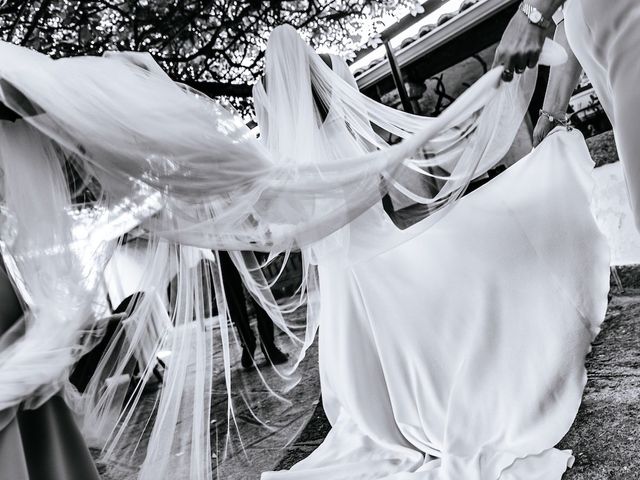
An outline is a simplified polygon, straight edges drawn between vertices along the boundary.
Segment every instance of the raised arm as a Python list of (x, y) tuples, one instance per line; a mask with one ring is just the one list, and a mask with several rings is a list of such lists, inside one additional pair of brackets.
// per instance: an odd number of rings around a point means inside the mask
[(504, 65), (503, 81), (512, 81), (514, 73), (522, 73), (527, 68), (532, 68), (537, 65), (547, 32), (552, 23), (552, 16), (565, 0), (525, 0), (520, 6), (508, 25), (496, 52), (494, 66)]
[(548, 134), (555, 126), (563, 124), (566, 120), (566, 113), (571, 96), (580, 78), (582, 72), (582, 68), (579, 62), (573, 53), (568, 43), (563, 22), (559, 23), (555, 33), (554, 40), (566, 49), (568, 56), (568, 60), (563, 64), (552, 68), (550, 74), (549, 81), (543, 105), (543, 109), (534, 130), (534, 146), (537, 146)]

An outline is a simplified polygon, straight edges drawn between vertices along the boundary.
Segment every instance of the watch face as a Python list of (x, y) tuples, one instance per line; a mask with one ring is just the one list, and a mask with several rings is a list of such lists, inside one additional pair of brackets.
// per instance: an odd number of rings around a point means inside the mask
[(542, 14), (538, 11), (531, 12), (529, 19), (530, 17), (531, 22), (535, 23), (539, 23), (542, 19)]

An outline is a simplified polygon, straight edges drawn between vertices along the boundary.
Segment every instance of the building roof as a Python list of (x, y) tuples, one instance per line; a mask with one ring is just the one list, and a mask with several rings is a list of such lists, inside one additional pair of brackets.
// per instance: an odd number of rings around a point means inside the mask
[[(405, 66), (448, 42), (483, 21), (488, 19), (505, 8), (520, 1), (518, 0), (464, 0), (457, 12), (442, 15), (435, 24), (422, 26), (417, 35), (403, 39), (399, 48), (395, 52), (395, 58), (399, 67)], [(365, 67), (353, 72), (360, 89), (366, 88), (391, 74), (389, 63), (382, 58), (377, 58)], [(388, 31), (392, 31), (396, 37), (401, 35), (403, 31), (398, 31), (398, 27), (395, 23), (381, 34), (382, 38), (390, 38)], [(397, 22), (405, 27), (401, 30), (405, 30), (420, 19), (416, 18), (414, 22), (408, 22), (406, 17)]]

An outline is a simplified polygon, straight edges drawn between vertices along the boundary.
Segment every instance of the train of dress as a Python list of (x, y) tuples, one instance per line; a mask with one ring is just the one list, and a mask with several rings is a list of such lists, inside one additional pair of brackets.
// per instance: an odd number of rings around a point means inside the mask
[[(555, 132), (533, 152), (491, 182), (458, 201), (446, 217), (425, 232), (389, 251), (371, 253), (367, 260), (345, 263), (343, 257), (321, 265), (320, 364), (324, 408), (333, 428), (319, 448), (289, 471), (263, 473), (263, 480), (289, 479), (542, 480), (560, 479), (573, 460), (570, 452), (554, 449), (574, 421), (586, 381), (584, 361), (605, 314), (609, 284), (609, 252), (590, 210), (592, 163), (580, 132)], [(357, 234), (351, 226), (351, 249), (374, 248), (386, 231), (389, 236), (407, 235), (394, 229), (382, 211), (373, 209)]]

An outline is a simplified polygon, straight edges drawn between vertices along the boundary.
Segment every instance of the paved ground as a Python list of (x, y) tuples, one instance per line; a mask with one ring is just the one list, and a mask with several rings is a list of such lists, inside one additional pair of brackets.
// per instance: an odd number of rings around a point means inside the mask
[[(565, 476), (565, 480), (629, 480), (640, 479), (640, 290), (627, 288), (625, 292), (614, 292), (603, 329), (597, 339), (587, 360), (588, 380), (581, 408), (573, 427), (558, 447), (573, 450), (576, 460), (574, 466)], [(286, 451), (277, 468), (287, 468), (306, 456), (321, 440), (329, 429), (320, 405), (297, 442)], [(623, 275), (623, 283), (633, 283), (640, 287), (636, 280)]]
[[(560, 448), (573, 450), (576, 460), (574, 467), (565, 476), (565, 480), (640, 480), (640, 267), (619, 268), (619, 281), (613, 283), (612, 297), (604, 326), (587, 360), (588, 380), (581, 409), (571, 430), (560, 444)], [(320, 401), (317, 368), (317, 345), (310, 349), (301, 371), (299, 385), (290, 396), (290, 402), (279, 401), (268, 395), (256, 371), (246, 373), (237, 363), (233, 368), (236, 416), (244, 435), (244, 454), (236, 437), (231, 438), (231, 454), (217, 467), (217, 478), (228, 480), (247, 480), (259, 478), (260, 471), (286, 469), (306, 456), (319, 445), (329, 429)], [(612, 192), (624, 192), (618, 164), (596, 169), (595, 212), (613, 247), (614, 261), (635, 260), (638, 255), (637, 237), (624, 195), (612, 196)], [(213, 388), (215, 400), (212, 411), (212, 443), (217, 455), (213, 462), (221, 457), (227, 429), (225, 389), (222, 372), (217, 371)], [(99, 466), (104, 480), (135, 480), (135, 470), (119, 459)], [(599, 164), (610, 162), (612, 145), (611, 136), (604, 135), (589, 140), (592, 153)], [(145, 415), (153, 409), (157, 392), (149, 391), (143, 399), (143, 411), (137, 426), (132, 433), (132, 441), (140, 440), (143, 447), (148, 437), (148, 432), (143, 432)], [(242, 391), (251, 402), (258, 417), (271, 419), (274, 423), (268, 426), (260, 425), (237, 391)], [(269, 385), (283, 384), (275, 371), (264, 367), (263, 372)], [(302, 326), (303, 311), (291, 318)], [(277, 427), (279, 434), (269, 430), (269, 426)], [(239, 360), (239, 351), (232, 357)]]
[[(317, 366), (317, 342), (315, 342), (293, 376), (286, 378), (280, 377), (284, 370), (277, 371), (267, 363), (259, 349), (256, 353), (256, 361), (260, 367), (259, 371), (254, 369), (247, 371), (240, 366), (240, 349), (230, 352), (234, 361), (231, 371), (235, 423), (242, 435), (240, 439), (232, 422), (231, 434), (227, 440), (228, 425), (226, 388), (221, 356), (222, 346), (214, 347), (214, 381), (212, 388), (211, 431), (212, 465), (215, 471), (215, 478), (227, 480), (246, 480), (259, 478), (260, 472), (274, 469), (288, 450), (287, 444), (294, 450), (304, 441), (302, 433), (320, 401), (320, 390)], [(94, 450), (102, 480), (136, 480), (136, 467), (141, 461), (150, 433), (147, 422), (149, 414), (153, 412), (160, 391), (157, 385), (150, 385), (146, 390), (126, 436), (121, 443), (125, 446), (140, 445), (132, 459), (120, 452), (106, 462), (101, 460), (99, 452)], [(187, 457), (183, 454), (188, 448), (188, 443), (174, 450), (170, 460), (170, 471), (184, 471), (180, 464)], [(291, 325), (304, 326), (304, 308), (289, 317)], [(270, 393), (266, 385), (279, 392), (296, 383), (296, 388), (292, 388), (283, 401)], [(283, 350), (291, 352), (293, 347), (282, 332), (277, 341)], [(290, 354), (289, 366), (293, 363), (294, 355)], [(183, 480), (176, 474), (172, 479)]]
[[(560, 444), (560, 448), (572, 449), (576, 458), (575, 466), (565, 475), (565, 480), (640, 480), (640, 269), (621, 269), (621, 282), (627, 290), (618, 293), (615, 286), (604, 326), (587, 360), (588, 380), (583, 403), (573, 427)], [(246, 456), (241, 454), (235, 443), (235, 454), (220, 466), (217, 477), (232, 480), (258, 479), (260, 471), (287, 468), (303, 458), (317, 447), (328, 431), (329, 426), (319, 401), (319, 388), (316, 367), (317, 351), (313, 348), (308, 357), (301, 384), (292, 402), (287, 404), (272, 400), (260, 402), (260, 409), (273, 419), (280, 417), (279, 427), (284, 427), (280, 434), (275, 435), (257, 423), (246, 409), (239, 409), (238, 418), (244, 431), (252, 432), (245, 438)], [(217, 419), (212, 437), (214, 444), (223, 445), (226, 428), (225, 412), (226, 404), (222, 399), (214, 405), (213, 414)], [(119, 465), (101, 465), (104, 480), (127, 480), (135, 478), (134, 472)], [(236, 367), (233, 374), (259, 396), (262, 389), (256, 373), (247, 373)], [(214, 391), (222, 387), (219, 379)], [(283, 448), (289, 439), (289, 445)]]
[(593, 347), (592, 352), (587, 361), (588, 381), (580, 411), (572, 429), (559, 446), (572, 449), (576, 458), (574, 468), (564, 477), (568, 480), (617, 480), (640, 479), (640, 290), (630, 289), (624, 293), (614, 295), (610, 304), (605, 324)]

